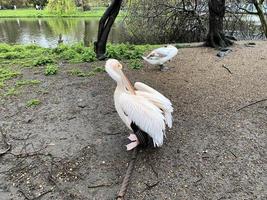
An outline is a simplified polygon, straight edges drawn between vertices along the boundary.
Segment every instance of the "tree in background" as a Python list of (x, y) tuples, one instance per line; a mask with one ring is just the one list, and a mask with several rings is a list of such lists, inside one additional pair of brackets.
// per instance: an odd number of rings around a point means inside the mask
[(225, 13), (226, 8), (225, 5), (225, 0), (209, 0), (208, 7), (209, 5), (209, 30), (206, 41), (206, 45), (212, 47), (216, 48), (219, 47), (226, 47), (232, 45), (233, 43), (230, 39), (229, 37), (228, 37), (224, 34), (223, 21)]
[(190, 0), (155, 0), (151, 1), (147, 0), (131, 0), (126, 4), (127, 8), (127, 16), (126, 20), (127, 28), (130, 32), (132, 36), (129, 40), (133, 40), (135, 42), (140, 42), (154, 44), (164, 43), (187, 42), (199, 42), (205, 40), (207, 33), (206, 23), (208, 16), (207, 2), (202, 0), (198, 0), (194, 1)]
[(6, 6), (4, 7), (11, 9), (9, 8), (13, 8), (14, 5), (19, 5), (20, 6), (25, 2), (22, 0), (18, 0), (20, 1), (14, 0), (0, 0), (0, 5), (2, 6)]
[(49, 0), (47, 6), (47, 10), (50, 12), (56, 13), (60, 15), (67, 13), (72, 13), (76, 11), (76, 6), (74, 0)]
[[(247, 14), (258, 15), (261, 23), (262, 31), (267, 39), (267, 21), (266, 17), (264, 13), (264, 5), (265, 7), (265, 11), (267, 11), (267, 5), (266, 1), (264, 4), (264, 0), (252, 0), (250, 1), (246, 1), (246, 3), (251, 3), (255, 6), (255, 10), (257, 11), (251, 10), (246, 9), (248, 8), (240, 7), (239, 5), (239, 9), (241, 9), (241, 10), (246, 12)], [(238, 5), (237, 2), (236, 4)]]
[(258, 16), (259, 16), (261, 22), (262, 28), (266, 38), (267, 38), (267, 23), (266, 19), (264, 15), (263, 8), (264, 0), (252, 0), (253, 3), (256, 8)]
[(96, 54), (98, 59), (101, 60), (105, 58), (106, 49), (106, 45), (109, 33), (114, 22), (116, 18), (119, 13), (121, 7), (122, 1), (123, 0), (113, 0), (113, 1), (109, 7), (107, 9), (101, 18), (99, 22), (99, 24), (97, 40), (94, 44)]

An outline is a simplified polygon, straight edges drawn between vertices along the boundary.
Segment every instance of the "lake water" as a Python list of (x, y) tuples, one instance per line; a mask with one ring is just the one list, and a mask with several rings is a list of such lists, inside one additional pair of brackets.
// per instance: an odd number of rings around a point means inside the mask
[[(34, 43), (44, 47), (53, 47), (57, 46), (60, 34), (62, 35), (63, 43), (67, 44), (71, 44), (79, 42), (83, 42), (86, 46), (95, 41), (96, 39), (98, 28), (98, 18), (17, 18), (0, 18), (0, 42), (14, 44), (12, 43), (21, 44), (29, 44)], [(143, 37), (139, 38), (135, 38), (134, 34), (131, 36), (127, 30), (126, 26), (123, 20), (117, 20), (113, 26), (109, 36), (109, 41), (113, 43), (120, 43), (127, 42), (139, 44), (143, 44), (148, 42)], [(234, 35), (237, 39), (262, 39), (262, 35), (253, 27), (248, 29), (246, 27), (239, 30), (234, 30), (234, 32), (230, 30), (226, 32)], [(257, 16), (247, 15), (242, 17), (243, 21), (251, 22), (259, 27), (260, 24)], [(154, 39), (149, 36), (153, 42)], [(181, 42), (179, 41), (170, 41), (173, 42)], [(145, 30), (142, 34), (146, 34)], [(160, 44), (160, 41), (156, 42)]]
[[(86, 45), (95, 41), (96, 39), (98, 28), (98, 18), (38, 18), (40, 19), (32, 18), (10, 19), (0, 18), (0, 42), (10, 43), (25, 44), (35, 43), (44, 47), (54, 47), (58, 44), (59, 36), (61, 34), (64, 43), (71, 43), (82, 42)], [(116, 21), (110, 33), (109, 37), (109, 41), (116, 43), (126, 42), (126, 38), (127, 32), (125, 28), (124, 24), (122, 20)]]

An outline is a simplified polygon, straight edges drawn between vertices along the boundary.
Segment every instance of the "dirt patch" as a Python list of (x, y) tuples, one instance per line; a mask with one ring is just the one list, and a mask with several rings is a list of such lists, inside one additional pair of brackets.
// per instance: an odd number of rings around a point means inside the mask
[[(144, 150), (139, 153), (132, 179), (127, 195), (127, 199), (181, 199), (185, 200), (200, 199), (256, 199), (261, 200), (267, 198), (266, 181), (266, 161), (267, 101), (263, 101), (240, 110), (244, 106), (267, 97), (267, 42), (256, 42), (256, 47), (246, 47), (242, 42), (232, 47), (232, 52), (223, 58), (218, 58), (216, 50), (205, 48), (191, 48), (181, 49), (175, 59), (168, 64), (170, 70), (161, 73), (156, 67), (147, 65), (141, 70), (125, 70), (130, 80), (143, 82), (158, 90), (170, 98), (174, 106), (174, 127), (168, 131), (164, 146), (161, 148)], [(62, 64), (57, 75), (45, 77), (42, 69), (23, 69), (23, 77), (40, 80), (41, 84), (24, 88), (18, 96), (9, 98), (1, 103), (0, 126), (12, 147), (10, 151), (0, 157), (0, 199), (103, 199), (115, 199), (131, 155), (125, 151), (125, 138), (129, 132), (117, 115), (113, 103), (114, 82), (107, 74), (101, 73), (91, 77), (81, 77), (71, 76), (68, 72), (74, 65)], [(26, 106), (26, 102), (31, 99), (39, 99), (42, 103), (31, 108)], [(82, 64), (77, 66), (82, 70), (89, 70), (92, 64)], [(6, 149), (2, 138), (1, 149)], [(96, 65), (104, 65), (100, 62)]]

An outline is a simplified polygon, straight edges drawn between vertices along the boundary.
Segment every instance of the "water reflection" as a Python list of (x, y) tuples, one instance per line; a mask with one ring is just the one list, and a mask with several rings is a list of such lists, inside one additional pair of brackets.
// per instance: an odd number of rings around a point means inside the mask
[[(59, 35), (62, 35), (63, 42), (66, 43), (84, 42), (85, 45), (88, 45), (96, 40), (98, 25), (98, 20), (91, 18), (43, 18), (41, 19), (0, 19), (0, 42), (12, 43), (25, 44), (35, 43), (44, 47), (53, 47), (57, 45), (59, 39)], [(121, 21), (117, 21), (112, 28), (109, 38), (109, 41), (116, 43), (125, 42), (126, 40), (127, 31), (125, 29), (124, 23)]]
[[(10, 43), (27, 44), (35, 43), (44, 47), (55, 47), (61, 37), (64, 43), (70, 44), (79, 42), (83, 42), (87, 46), (92, 42), (96, 41), (98, 25), (98, 19), (94, 18), (44, 18), (38, 19), (34, 18), (10, 19), (0, 18), (0, 42)], [(109, 41), (113, 43), (118, 43), (127, 42), (135, 44), (154, 43), (165, 43), (170, 42), (167, 35), (164, 35), (163, 39), (160, 40), (159, 36), (157, 35), (158, 27), (153, 30), (150, 25), (146, 27), (138, 25), (128, 22), (127, 25), (121, 19), (115, 22), (109, 35)], [(228, 34), (234, 36), (238, 39), (262, 39), (263, 37), (260, 30), (260, 24), (258, 16), (244, 15), (237, 22), (236, 17), (231, 16), (227, 16), (225, 22), (225, 29)], [(171, 42), (190, 42), (195, 41), (193, 37), (184, 36), (182, 39), (178, 37), (171, 40)], [(134, 27), (131, 34), (130, 32), (131, 27)], [(138, 24), (138, 19), (134, 21)], [(208, 24), (208, 22), (204, 22), (204, 24)], [(208, 33), (204, 33), (205, 36)]]

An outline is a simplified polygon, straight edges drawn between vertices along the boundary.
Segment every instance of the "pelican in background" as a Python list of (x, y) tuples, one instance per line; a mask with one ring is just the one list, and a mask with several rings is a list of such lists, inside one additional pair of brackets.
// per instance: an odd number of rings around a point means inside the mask
[(145, 59), (144, 60), (153, 65), (160, 65), (160, 68), (163, 72), (164, 68), (164, 63), (171, 60), (173, 57), (177, 55), (178, 51), (178, 50), (175, 46), (171, 45), (166, 45), (168, 46), (158, 48), (154, 50), (146, 56), (141, 58)]
[(162, 146), (164, 137), (165, 136), (166, 124), (170, 129), (172, 126), (172, 116), (173, 108), (170, 100), (157, 91), (150, 87), (140, 82), (136, 82), (133, 87), (129, 80), (124, 74), (122, 70), (122, 66), (117, 59), (108, 59), (105, 65), (105, 69), (107, 73), (111, 76), (111, 78), (117, 82), (117, 86), (114, 93), (114, 99), (115, 107), (119, 115), (122, 120), (131, 131), (133, 131), (128, 138), (131, 142), (126, 146), (127, 150), (131, 150), (139, 145), (145, 147), (152, 143), (156, 147)]

